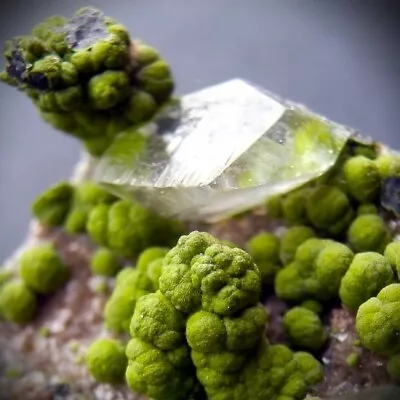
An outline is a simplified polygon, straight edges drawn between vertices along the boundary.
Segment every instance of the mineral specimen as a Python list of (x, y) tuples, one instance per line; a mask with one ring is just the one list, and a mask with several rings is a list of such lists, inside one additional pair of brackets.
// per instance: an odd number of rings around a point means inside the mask
[[(156, 50), (130, 38), (126, 28), (97, 10), (84, 7), (71, 20), (54, 16), (35, 27), (31, 35), (10, 40), (5, 52), (7, 65), (0, 78), (29, 94), (43, 116), (55, 126), (80, 138), (92, 157), (86, 157), (70, 181), (55, 184), (34, 200), (31, 209), (34, 218), (26, 246), (0, 270), (0, 396), (2, 400), (62, 398), (108, 400), (193, 400), (291, 400), (324, 399), (399, 379), (399, 253), (399, 195), (400, 159), (397, 154), (355, 132), (237, 79), (171, 101), (173, 82), (169, 69)], [(189, 220), (224, 220), (212, 223), (170, 220), (170, 215)], [(251, 208), (265, 201), (266, 207)]]

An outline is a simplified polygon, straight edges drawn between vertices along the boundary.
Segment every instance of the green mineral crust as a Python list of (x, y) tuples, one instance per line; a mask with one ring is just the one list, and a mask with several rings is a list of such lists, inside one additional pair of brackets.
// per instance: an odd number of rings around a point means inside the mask
[(165, 102), (169, 100), (174, 88), (174, 83), (169, 66), (162, 58), (157, 50), (140, 41), (133, 40), (128, 31), (123, 25), (94, 8), (86, 7), (81, 9), (70, 19), (58, 16), (48, 18), (33, 28), (30, 34), (13, 38), (6, 43), (4, 54), (7, 67), (0, 74), (0, 79), (7, 83), (16, 87), (30, 97), (43, 118), (57, 129), (80, 139), (89, 153), (97, 157), (104, 152), (117, 134), (131, 126), (138, 125), (150, 119)]

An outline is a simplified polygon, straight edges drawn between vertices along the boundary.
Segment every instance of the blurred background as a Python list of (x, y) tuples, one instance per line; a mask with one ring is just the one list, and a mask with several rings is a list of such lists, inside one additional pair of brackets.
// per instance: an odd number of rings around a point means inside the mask
[[(177, 93), (182, 94), (235, 77), (245, 78), (291, 100), (303, 103), (312, 109), (338, 122), (349, 125), (395, 148), (400, 150), (400, 39), (400, 13), (395, 1), (359, 0), (105, 0), (80, 1), (76, 0), (4, 0), (0, 12), (0, 43), (13, 36), (29, 32), (32, 27), (46, 17), (55, 14), (72, 15), (78, 7), (86, 5), (96, 6), (128, 26), (133, 36), (141, 38), (158, 49), (171, 65), (177, 82)], [(29, 206), (34, 197), (51, 184), (68, 177), (79, 156), (79, 142), (54, 130), (40, 119), (31, 103), (24, 95), (5, 85), (0, 85), (0, 262), (7, 257), (24, 238), (30, 217)]]

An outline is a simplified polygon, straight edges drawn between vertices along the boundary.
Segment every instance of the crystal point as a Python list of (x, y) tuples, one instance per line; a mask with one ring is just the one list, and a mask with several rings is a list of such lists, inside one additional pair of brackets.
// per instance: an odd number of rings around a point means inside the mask
[(303, 107), (282, 100), (242, 80), (236, 79), (183, 96), (179, 102), (166, 109), (151, 123), (144, 126), (136, 133), (126, 132), (119, 135), (112, 146), (101, 158), (94, 172), (94, 179), (121, 197), (133, 199), (163, 215), (188, 220), (217, 220), (232, 214), (262, 203), (266, 197), (288, 191), (321, 175), (333, 165), (347, 140), (353, 131), (308, 111)]

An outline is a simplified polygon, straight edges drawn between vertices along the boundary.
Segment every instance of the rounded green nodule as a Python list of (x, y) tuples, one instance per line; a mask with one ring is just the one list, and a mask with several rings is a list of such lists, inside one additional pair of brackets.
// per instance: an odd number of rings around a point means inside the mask
[(330, 234), (335, 236), (341, 234), (348, 226), (351, 223), (354, 213), (349, 200), (345, 193), (337, 187), (324, 185), (315, 187), (311, 190), (310, 194), (307, 198), (306, 203), (307, 216), (314, 227), (322, 229)]
[(102, 339), (98, 339), (90, 345), (85, 355), (85, 363), (89, 372), (97, 382), (115, 384), (123, 383), (125, 378), (125, 373), (127, 365), (127, 358), (125, 354), (125, 348), (119, 341), (112, 339), (104, 338)]
[(288, 264), (294, 260), (297, 249), (302, 243), (311, 238), (316, 236), (316, 235), (313, 229), (307, 226), (294, 226), (290, 228), (282, 235), (280, 247), (280, 259), (283, 264)]
[(21, 324), (29, 322), (34, 318), (37, 308), (37, 300), (34, 292), (26, 286), (24, 282), (17, 280), (19, 281), (10, 281), (4, 284), (0, 289), (0, 314), (5, 320), (16, 323)]
[(371, 251), (381, 253), (383, 253), (386, 247), (391, 241), (391, 236), (390, 232), (382, 218), (375, 214), (363, 214), (365, 215), (358, 216), (351, 224), (348, 231), (347, 236), (350, 247), (356, 252), (366, 252)]
[(388, 285), (394, 282), (394, 274), (389, 262), (381, 254), (372, 252), (358, 253), (354, 258), (351, 264), (343, 278), (340, 285), (339, 294), (343, 304), (349, 309), (355, 311), (359, 306), (370, 298), (377, 295), (379, 291)]
[(25, 251), (21, 256), (19, 263), (19, 269), (21, 277), (25, 284), (37, 293), (44, 294), (52, 293), (58, 290), (66, 281), (68, 277), (68, 270), (64, 265), (59, 257), (55, 248), (52, 243), (47, 243), (36, 246)]
[(259, 269), (263, 283), (272, 283), (275, 274), (281, 267), (279, 259), (280, 242), (278, 237), (271, 233), (265, 232), (253, 236), (247, 243), (246, 246), (251, 256)]
[(324, 345), (328, 337), (326, 332), (318, 315), (311, 310), (301, 307), (295, 307), (288, 311), (283, 318), (283, 323), (285, 331), (288, 336), (290, 341), (295, 345), (301, 348), (312, 350), (318, 350)]
[(96, 250), (91, 259), (90, 264), (90, 268), (93, 274), (96, 275), (111, 277), (115, 276), (121, 268), (121, 264), (119, 258), (111, 251), (105, 248), (101, 248)]
[(371, 202), (378, 198), (380, 186), (380, 176), (375, 162), (363, 156), (356, 156), (347, 160), (343, 167), (343, 174), (348, 191), (353, 198), (363, 203)]
[(400, 155), (385, 154), (387, 155), (382, 155), (378, 157), (375, 161), (381, 179), (386, 179), (392, 177), (400, 176)]
[(69, 182), (61, 181), (42, 192), (32, 203), (31, 208), (33, 215), (42, 223), (49, 226), (61, 226), (63, 223), (70, 209), (74, 192), (74, 188)]

